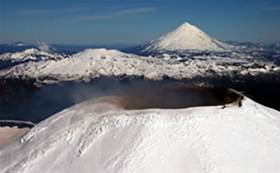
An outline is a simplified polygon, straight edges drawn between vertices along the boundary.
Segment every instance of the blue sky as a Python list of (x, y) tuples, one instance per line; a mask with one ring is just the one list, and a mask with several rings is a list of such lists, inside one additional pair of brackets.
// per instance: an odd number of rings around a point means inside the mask
[(207, 33), (216, 38), (222, 40), (226, 40), (262, 42), (269, 42), (280, 41), (280, 0), (176, 0), (88, 0), (0, 0), (0, 43), (10, 43), (18, 41), (22, 41), (32, 43), (43, 42), (61, 44), (123, 44), (139, 44), (158, 37), (163, 34), (172, 30), (184, 22), (189, 22), (197, 26)]

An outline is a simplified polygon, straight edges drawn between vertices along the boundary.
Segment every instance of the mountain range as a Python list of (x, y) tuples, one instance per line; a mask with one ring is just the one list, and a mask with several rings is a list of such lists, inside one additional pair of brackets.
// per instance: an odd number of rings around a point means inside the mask
[[(138, 52), (131, 53), (127, 53), (111, 49), (87, 49), (74, 54), (58, 53), (43, 43), (39, 48), (32, 48), (26, 49), (20, 52), (10, 53), (5, 53), (0, 55), (0, 77), (6, 79), (12, 78), (15, 79), (32, 79), (43, 83), (82, 80), (89, 80), (103, 76), (115, 77), (122, 76), (137, 76), (157, 80), (166, 77), (176, 79), (191, 79), (199, 77), (219, 76), (230, 77), (235, 75), (242, 76), (256, 76), (260, 74), (272, 74), (279, 73), (280, 69), (279, 57), (280, 53), (276, 51), (268, 58), (262, 49), (254, 49), (252, 51), (247, 47), (224, 43), (211, 37), (196, 27), (188, 23), (185, 23), (173, 31), (147, 44), (141, 46)], [(17, 44), (14, 46), (23, 47), (23, 43)], [(262, 50), (261, 54), (258, 50)]]
[[(266, 83), (271, 76), (277, 77), (279, 82), (280, 72), (279, 53), (277, 49), (271, 53), (268, 49), (235, 43), (229, 44), (216, 40), (194, 26), (185, 23), (174, 31), (144, 45), (134, 54), (114, 49), (92, 48), (73, 53), (60, 53), (44, 44), (38, 47), (31, 46), (16, 52), (6, 52), (0, 55), (0, 100), (8, 103), (0, 107), (19, 111), (18, 115), (27, 118), (31, 111), (38, 119), (38, 109), (52, 110), (52, 104), (58, 105), (67, 100), (67, 96), (63, 94), (69, 83), (71, 99), (78, 104), (51, 115), (37, 124), (15, 121), (0, 121), (0, 173), (38, 173), (67, 172), (71, 173), (82, 172), (86, 173), (95, 172), (105, 173), (112, 172), (126, 173), (165, 172), (198, 172), (209, 173), (226, 172), (230, 173), (249, 172), (255, 173), (260, 172), (280, 173), (280, 112), (262, 105), (233, 89), (223, 89), (218, 86), (209, 85), (207, 81), (222, 78), (222, 87), (228, 87), (225, 82), (238, 80), (239, 85), (246, 85), (242, 79), (253, 78), (254, 84), (247, 87), (263, 95), (272, 94), (271, 101), (275, 97), (278, 106), (279, 85), (274, 86), (277, 91), (271, 90), (270, 83)], [(97, 93), (107, 90), (107, 86), (119, 89), (112, 83), (102, 83), (100, 89), (87, 90), (84, 86), (75, 89), (73, 83), (80, 85), (101, 77), (116, 79), (124, 88), (123, 94), (112, 94), (102, 97)], [(156, 87), (149, 87), (145, 84), (146, 80), (140, 80), (144, 85), (134, 84), (119, 79), (124, 77), (168, 81), (173, 85), (155, 84)], [(88, 94), (92, 99), (80, 103), (77, 97)], [(255, 84), (265, 81), (264, 87), (257, 90)], [(23, 48), (25, 43), (17, 43), (14, 47)], [(35, 83), (40, 88), (30, 86), (30, 81)], [(5, 117), (9, 112), (0, 112)], [(190, 84), (197, 82), (195, 88)], [(43, 85), (57, 83), (60, 85)], [(259, 81), (263, 76), (266, 80)], [(129, 87), (135, 89), (129, 92)], [(161, 80), (167, 78), (172, 80)], [(185, 80), (180, 82), (174, 80)]]

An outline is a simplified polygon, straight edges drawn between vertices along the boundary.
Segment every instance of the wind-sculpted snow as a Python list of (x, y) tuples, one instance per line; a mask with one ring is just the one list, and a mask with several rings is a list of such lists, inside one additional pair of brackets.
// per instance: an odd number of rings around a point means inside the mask
[(96, 49), (88, 49), (81, 52), (68, 57), (69, 58), (49, 58), (44, 60), (27, 62), (17, 65), (11, 68), (0, 71), (0, 77), (8, 79), (10, 78), (15, 79), (28, 80), (33, 79), (41, 83), (82, 80), (87, 81), (101, 76), (114, 77), (122, 76), (133, 77), (143, 77), (148, 79), (159, 80), (165, 77), (176, 79), (191, 79), (197, 77), (204, 77), (223, 76), (230, 77), (234, 75), (248, 75), (255, 76), (259, 74), (275, 73), (279, 72), (280, 68), (272, 62), (266, 61), (262, 59), (253, 57), (249, 55), (232, 53), (222, 54), (214, 54), (214, 53), (206, 55), (193, 54), (179, 54), (169, 53), (145, 57), (132, 54), (124, 53), (116, 50)]
[(123, 109), (123, 101), (121, 97), (110, 97), (108, 98), (88, 101), (67, 109), (51, 117), (37, 125), (21, 138), (20, 142), (16, 142), (0, 150), (0, 173), (37, 173), (66, 172), (70, 173), (83, 172), (115, 172), (123, 173), (168, 172), (202, 172), (207, 173), (226, 172), (230, 173), (243, 172), (255, 173), (260, 172), (278, 173), (280, 169), (280, 113), (258, 104), (247, 98), (243, 99), (241, 108), (237, 105), (202, 107), (183, 109), (164, 109), (128, 110)]

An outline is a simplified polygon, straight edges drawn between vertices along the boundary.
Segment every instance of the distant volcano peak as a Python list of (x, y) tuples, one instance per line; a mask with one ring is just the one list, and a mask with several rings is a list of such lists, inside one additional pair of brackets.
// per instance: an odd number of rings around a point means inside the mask
[(178, 29), (195, 29), (199, 30), (197, 27), (187, 22), (184, 23), (177, 28)]
[(173, 31), (164, 35), (158, 39), (152, 42), (146, 47), (145, 51), (160, 51), (164, 50), (169, 51), (190, 50), (211, 51), (222, 51), (226, 50), (226, 45), (223, 43), (211, 37), (205, 33), (195, 26), (187, 22), (186, 22)]

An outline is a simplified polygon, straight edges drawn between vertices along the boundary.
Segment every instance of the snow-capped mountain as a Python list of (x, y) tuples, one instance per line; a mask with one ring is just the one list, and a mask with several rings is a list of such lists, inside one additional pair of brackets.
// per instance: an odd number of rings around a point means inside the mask
[(55, 59), (49, 58), (44, 60), (27, 62), (0, 71), (0, 77), (7, 79), (11, 78), (25, 80), (32, 79), (36, 79), (37, 82), (59, 82), (63, 81), (88, 80), (100, 77), (101, 76), (113, 77), (124, 76), (131, 77), (135, 76), (142, 77), (149, 79), (158, 80), (167, 77), (175, 79), (191, 79), (196, 77), (231, 76), (235, 74), (244, 76), (249, 75), (254, 76), (260, 74), (279, 72), (280, 68), (273, 63), (249, 56), (232, 53), (225, 56), (211, 55), (198, 55), (190, 57), (186, 55), (186, 57), (175, 55), (177, 54), (165, 54), (158, 56), (150, 56), (148, 57), (125, 53), (116, 50), (98, 49), (88, 49), (81, 52), (68, 57), (68, 58)]
[(64, 110), (52, 116), (34, 127), (26, 134), (17, 138), (0, 152), (0, 172), (7, 173), (42, 173), (63, 172), (72, 173), (81, 172), (85, 173), (96, 172), (103, 173), (119, 172), (123, 173), (170, 172), (182, 173), (189, 172), (197, 172), (212, 173), (221, 172), (234, 173), (248, 171), (252, 173), (264, 172), (275, 173), (280, 173), (280, 112), (263, 106), (246, 97), (242, 102), (242, 106), (233, 105), (223, 108), (223, 106), (210, 106), (181, 109), (161, 109), (127, 110), (123, 107), (123, 103), (132, 104), (121, 97), (110, 97), (85, 102)]
[[(86, 81), (103, 76), (112, 77), (126, 76), (127, 77), (142, 77), (157, 80), (167, 77), (174, 79), (192, 79), (198, 77), (213, 77), (220, 76), (225, 77), (242, 76), (256, 76), (259, 74), (274, 74), (280, 72), (279, 53), (271, 54), (268, 52), (252, 51), (252, 48), (226, 44), (210, 37), (205, 33), (189, 23), (185, 23), (174, 31), (159, 38), (143, 49), (145, 56), (122, 52), (117, 50), (97, 49), (88, 49), (72, 55), (66, 55), (52, 52), (48, 52), (49, 48), (46, 44), (42, 44), (41, 49), (27, 49), (21, 52), (12, 53), (8, 53), (0, 55), (0, 61), (6, 61), (17, 62), (9, 66), (0, 64), (0, 78), (9, 79), (18, 79), (25, 80), (34, 79), (38, 82), (58, 82), (65, 81), (86, 80)], [(263, 58), (268, 54), (271, 58)]]
[(9, 52), (9, 53), (0, 54), (0, 61), (8, 61), (15, 62), (32, 61), (32, 60), (35, 61), (51, 59), (61, 59), (65, 57), (60, 54), (52, 53), (42, 50), (40, 50), (36, 48), (31, 48), (23, 51), (12, 53)]
[(226, 44), (219, 41), (209, 36), (198, 28), (188, 23), (184, 23), (184, 24), (177, 28), (176, 30), (164, 35), (157, 40), (153, 41), (144, 48), (144, 52), (163, 51), (181, 51), (188, 50), (209, 51), (224, 51), (228, 49), (228, 47)]
[(25, 46), (27, 45), (23, 42), (17, 42), (11, 45), (19, 47)]
[(144, 76), (147, 78), (156, 79), (164, 74), (160, 74), (163, 70), (158, 70), (161, 68), (165, 68), (163, 64), (165, 63), (164, 60), (153, 58), (149, 58), (131, 54), (124, 53), (117, 50), (97, 49), (88, 49), (73, 55), (69, 58), (66, 58), (58, 60), (52, 60), (33, 62), (26, 63), (18, 65), (9, 69), (3, 70), (0, 76), (4, 76), (8, 78), (12, 76), (19, 79), (35, 79), (46, 82), (50, 80), (59, 82), (61, 81), (86, 80), (96, 78), (100, 76), (120, 76), (124, 75), (129, 76)]

